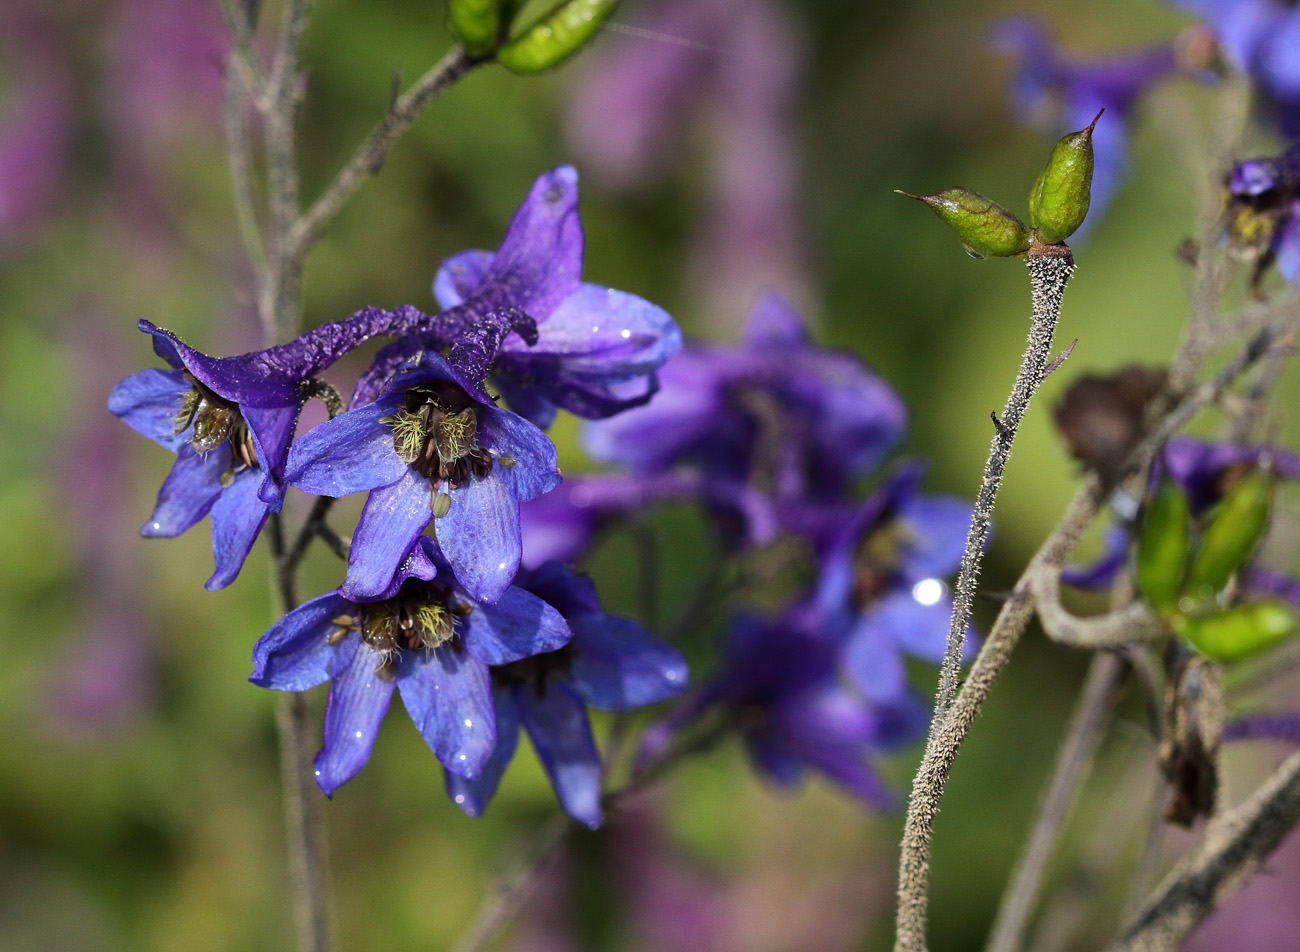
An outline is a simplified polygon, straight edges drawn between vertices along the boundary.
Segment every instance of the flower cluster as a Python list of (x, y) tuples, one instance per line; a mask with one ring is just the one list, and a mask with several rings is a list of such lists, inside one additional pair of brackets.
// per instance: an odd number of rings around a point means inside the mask
[[(771, 586), (785, 601), (771, 616), (743, 612), (735, 619), (718, 674), (648, 733), (640, 755), (644, 767), (719, 731), (738, 731), (762, 774), (788, 787), (812, 767), (870, 803), (886, 802), (889, 795), (870, 767), (871, 756), (917, 735), (924, 725), (924, 708), (906, 684), (905, 655), (937, 662), (943, 655), (952, 607), (944, 579), (958, 567), (970, 518), (969, 503), (919, 492), (923, 469), (915, 460), (879, 470), (904, 433), (907, 411), (894, 391), (852, 356), (814, 346), (799, 316), (783, 299), (771, 294), (758, 301), (740, 346), (690, 345), (662, 370), (660, 393), (647, 405), (587, 426), (584, 444), (595, 459), (621, 466), (623, 471), (570, 479), (561, 491), (521, 507), (531, 543), (524, 560), (579, 556), (602, 525), (639, 514), (658, 502), (697, 502), (707, 511), (723, 550), (736, 560), (793, 547), (800, 559)], [(860, 499), (859, 484), (874, 476), (874, 489)]]
[[(215, 570), (206, 587), (215, 590), (233, 582), (267, 519), (280, 512), (289, 487), (324, 497), (369, 493), (348, 549), (346, 576), (339, 588), (296, 607), (268, 631), (255, 648), (252, 682), (276, 690), (302, 691), (329, 680), (324, 746), (315, 760), (318, 785), (328, 795), (362, 769), (395, 689), (447, 774), (452, 797), (470, 813), (482, 810), (513, 753), (520, 721), (534, 739), (566, 809), (583, 822), (599, 824), (600, 770), (583, 705), (619, 710), (658, 702), (686, 687), (682, 657), (630, 621), (603, 613), (589, 583), (557, 566), (522, 575), (519, 504), (549, 492), (561, 483), (554, 446), (543, 431), (560, 407), (595, 420), (645, 403), (657, 388), (657, 370), (680, 346), (680, 333), (668, 313), (634, 295), (581, 282), (583, 245), (575, 170), (563, 166), (538, 178), (495, 252), (467, 251), (445, 262), (433, 284), (442, 311), (369, 309), (268, 350), (232, 357), (209, 357), (147, 322), (140, 323), (168, 368), (141, 371), (118, 384), (108, 406), (131, 427), (177, 454), (142, 534), (175, 537), (210, 514)], [(347, 403), (317, 376), (341, 357), (378, 336), (396, 339), (378, 351)], [(295, 439), (299, 415), (309, 399), (323, 398), (332, 417)], [(500, 407), (488, 388), (501, 392), (510, 409)]]

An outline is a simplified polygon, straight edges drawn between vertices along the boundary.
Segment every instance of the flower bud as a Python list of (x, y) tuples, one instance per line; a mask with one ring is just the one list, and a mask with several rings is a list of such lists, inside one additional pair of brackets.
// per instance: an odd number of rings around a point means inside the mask
[(1176, 616), (1172, 622), (1178, 634), (1204, 656), (1224, 662), (1230, 662), (1269, 648), (1300, 629), (1300, 615), (1290, 603), (1277, 599), (1270, 599), (1236, 606), (1202, 615)]
[(448, 0), (448, 27), (469, 54), (475, 57), (484, 56), (495, 48), (500, 38), (501, 26), (501, 0)]
[(1208, 599), (1226, 586), (1232, 574), (1248, 560), (1268, 528), (1275, 479), (1271, 468), (1258, 468), (1249, 473), (1228, 493), (1214, 510), (1201, 538), (1201, 544), (1189, 570), (1188, 590), (1195, 598)]
[(613, 12), (619, 0), (569, 0), (514, 39), (502, 45), (497, 54), (497, 61), (515, 73), (532, 73), (544, 71), (558, 65), (586, 44), (604, 20)]
[(966, 252), (973, 258), (1006, 257), (1023, 254), (1029, 248), (1029, 234), (1023, 223), (1013, 214), (1001, 206), (966, 188), (955, 186), (929, 196), (920, 196), (896, 190), (900, 194), (926, 203), (936, 215), (956, 231)]
[(1191, 536), (1190, 508), (1187, 495), (1177, 483), (1165, 475), (1146, 505), (1138, 535), (1136, 561), (1136, 573), (1138, 588), (1148, 603), (1161, 614), (1171, 614), (1178, 604), (1190, 552)]
[(1029, 198), (1029, 225), (1036, 230), (1041, 241), (1047, 244), (1058, 244), (1075, 232), (1082, 224), (1089, 208), (1094, 162), (1092, 135), (1095, 126), (1102, 113), (1085, 129), (1065, 135), (1057, 142), (1044, 169), (1032, 187)]

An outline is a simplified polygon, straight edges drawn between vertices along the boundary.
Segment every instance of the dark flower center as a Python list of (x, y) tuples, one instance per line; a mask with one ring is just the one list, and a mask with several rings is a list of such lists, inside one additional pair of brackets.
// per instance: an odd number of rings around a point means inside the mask
[(477, 403), (458, 385), (450, 381), (435, 381), (410, 388), (405, 392), (403, 408), (395, 415), (380, 420), (392, 427), (394, 450), (400, 459), (411, 466), (419, 474), (431, 480), (431, 507), (437, 515), (445, 514), (447, 503), (440, 503), (437, 491), (444, 481), (454, 490), (472, 474), (481, 478), (489, 473), (493, 464), (493, 457), (477, 444), (478, 422)]
[(175, 418), (173, 433), (180, 434), (193, 424), (193, 432), (189, 442), (201, 457), (223, 445), (228, 445), (231, 456), (230, 467), (221, 475), (221, 484), (226, 487), (233, 481), (235, 474), (243, 470), (258, 467), (257, 455), (250, 430), (236, 403), (219, 396), (186, 371), (183, 377), (192, 387), (183, 395), (180, 410)]
[(393, 598), (376, 602), (355, 603), (355, 614), (339, 616), (331, 620), (335, 627), (326, 638), (330, 645), (338, 644), (351, 631), (359, 632), (364, 643), (383, 658), (379, 672), (382, 677), (392, 676), (399, 651), (432, 650), (447, 644), (458, 651), (461, 646), (454, 630), (457, 620), (473, 611), (472, 603), (456, 599), (449, 587), (410, 578)]
[(491, 674), (494, 682), (500, 685), (526, 686), (539, 696), (545, 695), (549, 678), (556, 676), (564, 676), (570, 671), (576, 652), (571, 643), (553, 651), (530, 656), (508, 664), (491, 668)]
[(853, 561), (854, 577), (854, 599), (860, 607), (865, 608), (885, 594), (895, 578), (905, 552), (912, 540), (912, 533), (907, 523), (895, 517), (891, 517), (876, 527), (860, 542)]

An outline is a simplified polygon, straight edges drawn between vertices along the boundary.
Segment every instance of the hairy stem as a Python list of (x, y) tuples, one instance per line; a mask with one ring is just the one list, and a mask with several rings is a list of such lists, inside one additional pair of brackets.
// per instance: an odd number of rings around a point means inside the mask
[(1031, 834), (1003, 897), (986, 950), (990, 952), (1016, 952), (1021, 948), (1026, 927), (1035, 904), (1049, 859), (1079, 791), (1090, 770), (1115, 691), (1124, 677), (1126, 667), (1121, 657), (1108, 653), (1100, 653), (1094, 656), (1063, 744), (1059, 751), (1051, 780)]
[(1072, 255), (1065, 246), (1049, 246), (1045, 253), (1032, 254), (1028, 259), (1032, 297), (1032, 318), (1027, 348), (1018, 374), (1001, 417), (995, 419), (995, 430), (981, 485), (976, 500), (953, 598), (953, 611), (947, 645), (940, 672), (940, 679), (933, 724), (938, 724), (946, 716), (956, 689), (966, 633), (970, 622), (974, 595), (989, 533), (995, 501), (1018, 429), (1033, 396), (1043, 379), (1051, 358), (1051, 346), (1058, 320), (1063, 293), (1074, 268)]

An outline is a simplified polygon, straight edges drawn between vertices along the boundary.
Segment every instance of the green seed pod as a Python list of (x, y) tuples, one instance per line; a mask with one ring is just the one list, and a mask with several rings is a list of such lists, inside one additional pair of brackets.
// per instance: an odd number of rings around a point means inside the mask
[(601, 24), (613, 12), (619, 0), (569, 0), (516, 38), (502, 45), (497, 54), (497, 61), (513, 72), (525, 74), (544, 71), (557, 66), (586, 44)]
[(1259, 468), (1246, 475), (1225, 497), (1216, 508), (1202, 534), (1200, 547), (1191, 565), (1188, 576), (1188, 592), (1198, 599), (1207, 600), (1226, 586), (1232, 574), (1248, 560), (1268, 529), (1275, 478), (1271, 469)]
[(1189, 558), (1191, 542), (1191, 528), (1190, 509), (1187, 495), (1177, 483), (1165, 476), (1146, 505), (1137, 539), (1136, 574), (1138, 588), (1148, 603), (1161, 614), (1169, 615), (1177, 607)]
[(1204, 656), (1224, 662), (1234, 661), (1270, 647), (1300, 629), (1300, 614), (1287, 602), (1275, 599), (1240, 605), (1198, 616), (1176, 616), (1173, 625), (1178, 634)]
[(1013, 214), (1001, 206), (966, 188), (953, 186), (931, 196), (920, 196), (896, 190), (898, 194), (926, 203), (936, 215), (957, 232), (963, 247), (970, 256), (979, 259), (990, 257), (1007, 257), (1023, 254), (1029, 248), (1029, 234), (1023, 223)]
[(1102, 112), (1085, 129), (1065, 135), (1057, 142), (1044, 169), (1032, 187), (1029, 198), (1029, 226), (1037, 230), (1040, 240), (1046, 244), (1058, 244), (1075, 232), (1082, 224), (1089, 208), (1094, 162), (1092, 139), (1093, 130)]
[(495, 48), (500, 38), (501, 26), (501, 0), (448, 0), (448, 27), (470, 56), (478, 57), (487, 55)]

